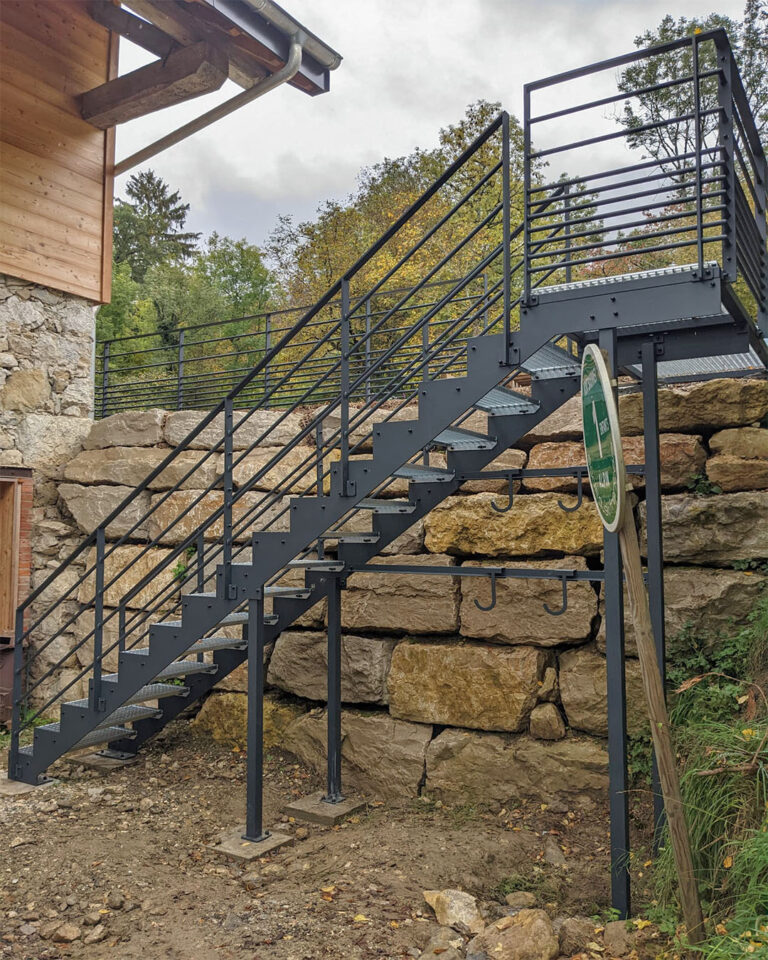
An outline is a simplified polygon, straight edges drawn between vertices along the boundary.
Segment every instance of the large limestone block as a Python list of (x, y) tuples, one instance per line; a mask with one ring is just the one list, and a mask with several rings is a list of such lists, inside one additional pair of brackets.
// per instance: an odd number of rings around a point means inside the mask
[[(168, 544), (178, 544), (191, 535), (223, 506), (224, 498), (223, 491), (202, 492), (182, 490), (169, 494), (157, 494), (151, 498), (153, 512), (147, 522), (149, 536)], [(241, 543), (249, 539), (253, 531), (251, 510), (261, 514), (256, 522), (258, 528), (262, 529), (270, 522), (269, 530), (286, 531), (289, 525), (289, 514), (283, 511), (287, 504), (285, 499), (269, 504), (267, 495), (248, 491), (233, 503), (233, 526), (236, 540)], [(204, 531), (205, 541), (218, 540), (223, 536), (223, 516), (216, 518)], [(250, 520), (244, 522), (246, 515)]]
[[(751, 491), (699, 497), (691, 494), (679, 494), (662, 497), (661, 506), (665, 561), (671, 562), (719, 566), (731, 566), (735, 561), (768, 558), (768, 491)], [(639, 509), (641, 548), (645, 556), (645, 503), (640, 503)]]
[[(418, 420), (419, 414), (417, 405), (408, 405), (393, 411), (382, 409), (376, 411), (366, 416), (362, 407), (351, 405), (349, 409), (349, 421), (351, 425), (350, 438), (350, 447), (357, 447), (358, 452), (369, 452), (372, 448), (372, 432), (376, 424), (389, 420), (395, 421)], [(328, 442), (335, 437), (337, 443), (341, 424), (340, 408), (338, 407), (323, 418), (322, 427), (324, 441)], [(365, 418), (360, 420), (361, 415)]]
[(599, 553), (603, 540), (602, 526), (592, 502), (585, 500), (581, 508), (569, 514), (559, 508), (558, 499), (568, 506), (576, 506), (575, 496), (544, 493), (516, 497), (512, 511), (500, 514), (492, 510), (491, 503), (498, 496), (486, 493), (463, 497), (451, 497), (439, 504), (426, 518), (426, 548), (432, 552), (463, 555), (506, 556), (535, 556), (550, 552), (591, 555)]
[(750, 459), (768, 459), (768, 429), (755, 427), (744, 427), (733, 429), (726, 429), (714, 434), (709, 441), (709, 447), (713, 454), (723, 454), (735, 457)]
[(427, 791), (449, 801), (466, 802), (473, 799), (484, 801), (493, 800), (506, 804), (510, 799), (533, 799), (540, 802), (548, 802), (560, 798), (573, 805), (585, 800), (605, 800), (608, 786), (608, 756), (603, 744), (586, 737), (569, 737), (555, 742), (538, 740), (525, 735), (508, 736), (447, 728), (430, 743), (427, 753)]
[(233, 476), (235, 485), (240, 488), (257, 476), (252, 489), (266, 491), (281, 487), (284, 492), (302, 493), (314, 490), (316, 481), (315, 448), (300, 445), (288, 450), (279, 450), (273, 447), (257, 450), (244, 456), (234, 467)]
[[(559, 676), (561, 700), (569, 724), (573, 729), (601, 736), (607, 736), (608, 726), (606, 703), (607, 678), (605, 657), (591, 645), (563, 652), (560, 657), (560, 669)], [(644, 694), (638, 661), (628, 660), (626, 664), (627, 718), (628, 732), (633, 735), (642, 732), (648, 725)]]
[(526, 727), (531, 712), (536, 703), (544, 670), (549, 661), (546, 652), (533, 647), (504, 648), (480, 644), (403, 643), (395, 648), (388, 680), (391, 715), (399, 719), (484, 730), (518, 732)]
[[(342, 716), (342, 782), (348, 788), (385, 799), (394, 799), (417, 796), (422, 781), (427, 750), (432, 734), (432, 726), (409, 723), (395, 719), (385, 712), (343, 711)], [(326, 770), (327, 745), (327, 718), (325, 710), (313, 710), (289, 726), (285, 734), (284, 747), (320, 774)]]
[[(700, 567), (666, 567), (664, 573), (665, 625), (668, 644), (684, 630), (689, 630), (697, 640), (709, 643), (733, 634), (744, 623), (768, 584), (768, 577), (759, 574), (726, 569), (711, 569)], [(637, 655), (632, 621), (627, 614), (625, 618), (626, 652), (633, 657)], [(598, 649), (605, 653), (605, 623), (604, 616), (597, 637)], [(625, 591), (625, 611), (628, 603)]]
[[(248, 693), (248, 662), (247, 658), (226, 675), (216, 682), (215, 689), (220, 692), (229, 692)], [(218, 636), (223, 636), (233, 639), (240, 639), (242, 635), (242, 626), (229, 625), (217, 627), (214, 633)], [(265, 644), (263, 659), (265, 677), (274, 647), (274, 643)]]
[(0, 392), (0, 408), (4, 409), (23, 412), (44, 409), (51, 397), (51, 388), (48, 378), (42, 369), (16, 369), (7, 379)]
[(30, 413), (23, 418), (18, 427), (16, 437), (16, 446), (23, 456), (25, 465), (33, 468), (44, 476), (55, 477), (59, 476), (62, 465), (74, 458), (80, 451), (92, 425), (92, 421), (87, 418)]
[[(553, 616), (544, 609), (545, 602), (552, 610), (560, 609), (562, 602), (562, 589), (560, 580), (514, 579), (497, 579), (497, 604), (491, 611), (483, 611), (477, 608), (474, 601), (487, 606), (490, 601), (490, 584), (487, 578), (463, 577), (461, 583), (460, 632), (464, 636), (512, 644), (533, 644), (541, 646), (555, 646), (563, 643), (582, 642), (588, 638), (597, 612), (597, 595), (591, 583), (584, 581), (572, 581), (568, 583), (568, 609), (564, 616)], [(583, 557), (567, 557), (554, 560), (519, 562), (506, 562), (503, 566), (515, 568), (587, 570), (586, 562)], [(490, 566), (476, 561), (469, 561), (463, 565), (473, 567)]]
[(750, 459), (723, 454), (714, 457), (707, 462), (706, 472), (710, 481), (720, 487), (724, 493), (749, 490), (768, 490), (768, 459)]
[[(488, 471), (497, 470), (522, 469), (526, 466), (527, 456), (524, 450), (508, 449), (497, 457), (483, 469)], [(459, 490), (463, 493), (502, 492), (508, 490), (508, 483), (506, 479), (478, 479), (464, 482)], [(520, 483), (515, 483), (516, 492), (520, 487)]]
[[(58, 489), (62, 500), (82, 531), (91, 533), (116, 509), (122, 504), (125, 499), (133, 494), (133, 488), (125, 486), (84, 486), (79, 484), (61, 483)], [(150, 495), (146, 491), (135, 496), (129, 503), (106, 528), (106, 536), (112, 540), (128, 535), (132, 539), (143, 539), (146, 535), (147, 525), (144, 519), (150, 505)]]
[[(107, 546), (104, 569), (104, 605), (112, 607), (117, 607), (123, 597), (142, 582), (147, 581), (127, 603), (132, 609), (148, 606), (161, 595), (172, 596), (176, 582), (173, 573), (174, 562), (163, 564), (171, 550), (155, 547), (149, 549), (136, 545), (124, 545), (117, 547)], [(93, 603), (95, 580), (94, 572), (90, 572), (78, 589), (78, 600), (82, 603)], [(96, 563), (96, 547), (89, 549), (86, 564), (89, 571)]]
[(92, 449), (119, 446), (153, 446), (162, 442), (162, 429), (166, 413), (158, 409), (144, 411), (128, 411), (116, 414), (94, 423), (87, 439), (83, 445), (87, 449)]
[[(680, 489), (686, 486), (691, 477), (701, 472), (706, 460), (706, 453), (700, 437), (683, 434), (661, 434), (659, 439), (661, 470), (661, 482), (664, 489)], [(565, 443), (543, 443), (531, 448), (528, 465), (529, 469), (544, 469), (586, 465), (583, 442), (569, 442)], [(526, 478), (525, 486), (527, 490), (540, 491), (574, 491), (578, 488), (576, 479), (567, 477)], [(624, 437), (623, 442), (624, 459), (626, 464), (645, 464), (644, 437)], [(635, 488), (644, 486), (644, 477), (631, 473), (628, 478)], [(588, 486), (587, 478), (584, 485)]]
[[(294, 695), (317, 701), (327, 701), (327, 637), (324, 633), (285, 631), (278, 638), (269, 664), (268, 683)], [(342, 636), (341, 678), (341, 695), (344, 703), (367, 703), (384, 705), (388, 702), (387, 677), (396, 643), (394, 639), (363, 637), (346, 634)]]
[[(665, 432), (696, 432), (728, 427), (745, 426), (763, 419), (768, 412), (768, 381), (740, 379), (718, 379), (659, 391), (659, 419), (660, 429)], [(641, 393), (635, 393), (620, 398), (620, 424), (624, 435), (643, 434), (643, 402)]]
[[(247, 727), (248, 699), (245, 693), (225, 693), (213, 692), (205, 701), (200, 711), (193, 721), (193, 726), (216, 741), (231, 746), (236, 749), (243, 750), (247, 748)], [(264, 699), (263, 709), (264, 733), (263, 741), (265, 749), (284, 746), (285, 732), (292, 723), (306, 712), (306, 708), (299, 704), (279, 699), (273, 695), (267, 694)]]
[[(117, 446), (83, 451), (64, 467), (64, 479), (81, 484), (115, 484), (131, 486), (139, 486), (172, 452), (166, 448)], [(167, 490), (179, 484), (185, 489), (204, 489), (215, 483), (221, 474), (222, 455), (192, 451), (182, 451), (148, 486), (152, 491)]]
[[(302, 416), (298, 413), (258, 409), (254, 411), (234, 411), (233, 450), (243, 451), (254, 445), (263, 446), (282, 446), (291, 442), (302, 429)], [(191, 410), (169, 413), (165, 422), (164, 439), (172, 446), (180, 445), (208, 414), (208, 411)], [(207, 449), (217, 447), (223, 451), (224, 425), (224, 416), (221, 412), (189, 442), (190, 449)]]
[(383, 547), (381, 552), (385, 555), (402, 554), (418, 554), (423, 552), (424, 548), (425, 527), (424, 520), (420, 519), (409, 527), (389, 544)]
[[(117, 672), (119, 664), (119, 624), (118, 611), (113, 608), (104, 608), (104, 618), (102, 636), (102, 672)], [(90, 607), (82, 611), (73, 625), (73, 629), (76, 640), (75, 656), (79, 665), (85, 667), (93, 663), (94, 639), (94, 609)], [(141, 630), (140, 624), (145, 623), (144, 617), (137, 611), (131, 611), (126, 617), (126, 638), (128, 646), (136, 638)]]
[(578, 395), (571, 398), (531, 430), (521, 441), (521, 445), (527, 447), (543, 442), (557, 442), (580, 439), (583, 431), (580, 397)]
[[(356, 573), (349, 578), (342, 605), (342, 622), (344, 629), (354, 631), (361, 630), (385, 633), (440, 634), (455, 633), (458, 627), (459, 586), (457, 579), (448, 575)], [(375, 562), (382, 565), (448, 566), (452, 564), (451, 557), (436, 555), (394, 555), (377, 558)]]

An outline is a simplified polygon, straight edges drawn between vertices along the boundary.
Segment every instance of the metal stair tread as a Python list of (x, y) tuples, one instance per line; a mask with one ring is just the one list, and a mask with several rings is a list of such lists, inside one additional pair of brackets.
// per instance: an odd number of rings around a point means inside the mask
[(197, 660), (182, 660), (180, 661), (174, 661), (156, 675), (155, 681), (161, 682), (162, 680), (197, 673), (216, 673), (219, 667), (215, 664), (202, 662)]
[(505, 387), (496, 387), (473, 405), (478, 409), (491, 415), (507, 415), (536, 413), (541, 405), (531, 398)]
[(313, 587), (300, 588), (294, 587), (273, 585), (264, 587), (264, 596), (280, 597), (292, 599), (308, 599), (313, 591)]
[(158, 708), (129, 704), (119, 708), (107, 717), (102, 723), (98, 724), (97, 729), (102, 729), (102, 728), (159, 716), (161, 712)]
[(380, 538), (380, 533), (345, 533), (342, 531), (331, 531), (320, 535), (319, 539), (324, 541), (329, 540), (334, 540), (341, 544), (367, 544), (376, 543)]
[(396, 500), (369, 498), (365, 498), (357, 504), (357, 509), (363, 509), (370, 510), (374, 513), (383, 514), (410, 514), (415, 511), (416, 506), (406, 501)]
[(451, 450), (463, 450), (467, 451), (480, 450), (491, 450), (497, 445), (497, 441), (485, 435), (457, 427), (450, 427), (443, 431), (432, 441), (432, 445), (441, 446)]
[(437, 468), (407, 463), (393, 471), (393, 476), (416, 481), (448, 482), (454, 479), (455, 474), (451, 471), (444, 470)]
[(578, 359), (554, 343), (548, 343), (533, 353), (522, 365), (522, 369), (529, 373), (533, 379), (551, 379), (569, 375), (579, 376), (581, 367)]
[[(128, 728), (115, 725), (105, 725), (96, 728), (75, 743), (70, 749), (72, 750), (81, 749), (96, 744), (118, 739), (136, 736), (136, 732)], [(57, 734), (62, 731), (58, 722), (39, 726), (38, 730)]]
[(244, 649), (247, 645), (247, 641), (241, 638), (235, 639), (224, 637), (209, 637), (195, 642), (186, 652), (188, 654), (194, 654), (227, 649)]
[(169, 696), (182, 696), (187, 697), (190, 691), (189, 688), (182, 685), (176, 685), (153, 682), (142, 687), (134, 694), (125, 701), (126, 704), (131, 704), (144, 702), (149, 700), (160, 699)]
[[(247, 624), (249, 620), (249, 615), (247, 610), (245, 611), (236, 611), (225, 616), (219, 623), (220, 625)], [(277, 614), (264, 614), (264, 623), (267, 625), (276, 625), (279, 618)]]
[(298, 569), (335, 572), (340, 572), (345, 567), (342, 561), (313, 558), (303, 558), (292, 561), (288, 564), (288, 569)]

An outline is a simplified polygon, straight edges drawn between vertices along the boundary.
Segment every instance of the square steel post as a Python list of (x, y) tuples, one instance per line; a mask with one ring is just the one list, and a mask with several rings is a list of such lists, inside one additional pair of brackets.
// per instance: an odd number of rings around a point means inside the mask
[[(664, 685), (666, 680), (665, 625), (664, 612), (663, 548), (661, 513), (661, 494), (658, 407), (658, 384), (655, 345), (651, 339), (642, 345), (642, 374), (646, 495), (648, 588), (650, 612), (660, 673)], [(664, 805), (655, 756), (653, 757), (652, 784), (654, 811), (654, 850), (658, 849), (664, 822)]]
[(341, 592), (342, 586), (340, 577), (334, 575), (328, 595), (328, 633), (327, 708), (328, 740), (327, 767), (327, 791), (322, 800), (328, 803), (338, 803), (344, 800), (341, 790)]
[(264, 687), (264, 607), (263, 590), (259, 590), (259, 596), (249, 602), (247, 631), (248, 647), (248, 706), (247, 729), (247, 788), (246, 831), (242, 838), (255, 843), (265, 839), (270, 835), (263, 828), (263, 709)]
[[(627, 747), (623, 573), (618, 534), (610, 534), (606, 532), (604, 536), (606, 648), (610, 823), (611, 875), (611, 904), (622, 920), (630, 915), (629, 832)], [(604, 353), (613, 378), (617, 375), (617, 346), (615, 330), (600, 331), (599, 344)]]

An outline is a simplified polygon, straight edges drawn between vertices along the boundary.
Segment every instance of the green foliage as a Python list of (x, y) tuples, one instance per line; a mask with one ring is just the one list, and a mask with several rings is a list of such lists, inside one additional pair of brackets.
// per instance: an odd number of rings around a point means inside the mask
[(721, 487), (709, 480), (705, 474), (700, 473), (691, 475), (686, 484), (687, 488), (697, 496), (706, 496), (720, 494), (723, 492)]

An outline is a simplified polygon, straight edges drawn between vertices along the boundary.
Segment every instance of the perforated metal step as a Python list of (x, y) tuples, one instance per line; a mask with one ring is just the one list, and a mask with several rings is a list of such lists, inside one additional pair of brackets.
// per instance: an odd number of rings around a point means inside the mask
[[(248, 623), (249, 617), (248, 610), (244, 611), (236, 611), (226, 616), (220, 621), (220, 625), (227, 625), (244, 624)], [(279, 618), (277, 614), (264, 614), (264, 623), (267, 625), (276, 625)]]
[(580, 361), (565, 350), (553, 344), (547, 344), (534, 353), (522, 366), (523, 370), (530, 374), (533, 379), (538, 380), (552, 379), (567, 376), (580, 376)]
[(360, 509), (369, 510), (377, 514), (410, 514), (414, 512), (416, 507), (406, 501), (369, 498), (360, 501), (356, 506)]
[(455, 427), (451, 427), (441, 432), (434, 440), (432, 445), (442, 447), (448, 450), (456, 451), (460, 450), (467, 451), (492, 450), (498, 444), (496, 440), (475, 432)]
[(128, 705), (121, 707), (106, 718), (103, 722), (98, 725), (98, 729), (160, 716), (161, 712), (158, 708), (148, 707), (140, 705)]
[(379, 533), (344, 533), (343, 531), (335, 532), (331, 531), (321, 535), (319, 539), (326, 541), (335, 541), (341, 544), (349, 543), (350, 544), (369, 544), (376, 543), (380, 538)]
[(181, 696), (185, 697), (189, 695), (190, 691), (188, 687), (179, 685), (158, 683), (154, 682), (146, 685), (141, 688), (132, 696), (127, 699), (126, 704), (140, 703), (170, 696)]
[(247, 641), (241, 639), (234, 639), (223, 637), (210, 637), (198, 641), (189, 648), (186, 652), (188, 654), (196, 654), (228, 649), (244, 649), (247, 645)]
[(530, 414), (538, 411), (540, 404), (530, 398), (504, 387), (496, 387), (474, 405), (475, 407), (493, 416), (505, 416)]
[[(111, 726), (105, 726), (94, 729), (69, 749), (74, 750), (83, 749), (90, 746), (124, 738), (136, 737), (136, 731), (120, 726), (113, 725)], [(55, 734), (60, 733), (60, 723), (54, 723), (41, 726), (37, 729), (48, 731)]]
[(304, 558), (292, 561), (287, 565), (291, 569), (302, 569), (312, 571), (339, 572), (343, 570), (344, 564), (335, 560), (322, 560), (315, 558)]
[(206, 663), (195, 660), (184, 660), (171, 663), (158, 674), (155, 678), (156, 682), (168, 679), (200, 673), (215, 673), (219, 670), (217, 664)]
[(268, 586), (264, 588), (264, 596), (281, 597), (291, 599), (308, 599), (311, 595), (312, 591), (312, 587), (304, 588), (299, 588), (284, 586)]
[(397, 477), (420, 482), (450, 482), (454, 477), (454, 472), (413, 464), (405, 464), (394, 471), (393, 475)]

